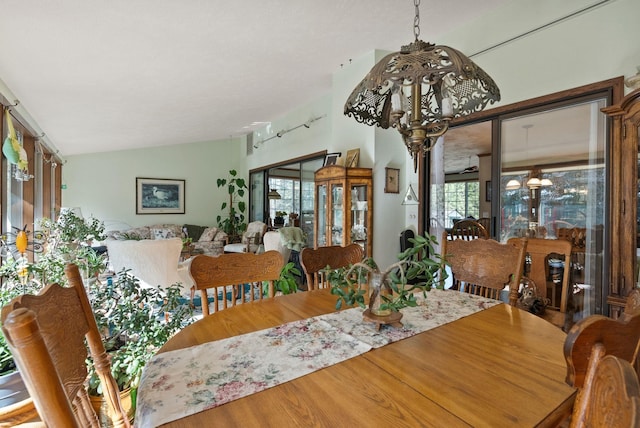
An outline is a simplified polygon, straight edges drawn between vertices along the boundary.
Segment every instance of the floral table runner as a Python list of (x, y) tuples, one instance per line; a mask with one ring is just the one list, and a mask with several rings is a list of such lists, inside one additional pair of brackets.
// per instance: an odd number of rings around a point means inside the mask
[(146, 364), (137, 396), (136, 426), (140, 428), (155, 427), (266, 389), (362, 354), (370, 350), (450, 322), (500, 303), (489, 299), (451, 291), (431, 290), (425, 300), (420, 294), (418, 307), (403, 309), (402, 328), (384, 326), (377, 332), (374, 324), (362, 321), (362, 309), (356, 308), (292, 322), (276, 327), (156, 355)]

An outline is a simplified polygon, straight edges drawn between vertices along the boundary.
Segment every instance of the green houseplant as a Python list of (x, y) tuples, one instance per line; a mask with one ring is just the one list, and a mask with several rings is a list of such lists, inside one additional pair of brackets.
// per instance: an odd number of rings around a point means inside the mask
[(409, 240), (414, 245), (398, 255), (399, 261), (389, 266), (385, 271), (381, 271), (373, 259), (369, 257), (360, 263), (337, 269), (326, 269), (327, 278), (331, 286), (331, 293), (337, 296), (336, 309), (340, 309), (343, 304), (365, 308), (365, 290), (362, 283), (369, 283), (372, 289), (369, 301), (369, 309), (373, 315), (385, 316), (391, 313), (398, 312), (403, 308), (417, 306), (415, 291), (421, 291), (425, 297), (427, 291), (434, 287), (439, 287), (446, 275), (444, 268), (444, 259), (434, 251), (434, 245), (438, 243), (434, 236), (426, 234)]
[[(79, 265), (87, 275), (95, 275), (105, 267), (104, 257), (96, 253), (86, 245), (94, 238), (101, 239), (104, 228), (101, 222), (92, 218), (86, 221), (71, 212), (62, 213), (57, 221), (42, 219), (38, 225), (38, 230), (32, 234), (26, 231), (26, 227), (16, 233), (2, 236), (2, 264), (0, 268), (2, 283), (0, 290), (0, 305), (4, 306), (14, 298), (26, 293), (37, 294), (46, 284), (56, 282), (65, 285), (64, 267), (67, 262), (73, 262)], [(8, 394), (6, 398), (0, 399), (0, 408), (28, 399), (28, 393), (22, 382), (11, 353), (2, 332), (0, 330), (0, 382), (4, 385), (2, 389), (7, 391), (9, 382), (15, 386), (14, 392)], [(25, 253), (26, 249), (34, 252), (34, 262), (30, 262)], [(25, 411), (30, 408), (26, 404)]]
[[(94, 276), (105, 268), (105, 260), (103, 255), (99, 255), (87, 245), (94, 239), (103, 240), (104, 224), (93, 217), (85, 220), (71, 211), (61, 212), (56, 221), (46, 218), (41, 219), (38, 225), (38, 231), (26, 235), (35, 254), (33, 263), (29, 262), (26, 256), (17, 250), (15, 240), (7, 236), (3, 236), (4, 252), (0, 273), (2, 284), (0, 288), (0, 305), (4, 306), (13, 298), (29, 293), (35, 294), (47, 284), (52, 283), (66, 284), (64, 273), (64, 265), (69, 262), (75, 263), (84, 270), (87, 276)], [(2, 334), (0, 331), (0, 375), (15, 370), (15, 364)]]
[(237, 170), (229, 170), (229, 178), (221, 178), (217, 179), (217, 188), (225, 187), (228, 195), (228, 201), (223, 202), (221, 206), (222, 211), (228, 210), (227, 216), (218, 215), (216, 219), (218, 226), (229, 236), (229, 242), (239, 242), (242, 234), (246, 229), (247, 225), (245, 221), (246, 203), (240, 198), (244, 197), (247, 186), (244, 178), (238, 177)]
[[(143, 366), (154, 354), (173, 334), (191, 321), (192, 313), (190, 308), (180, 300), (180, 284), (175, 284), (162, 291), (156, 288), (141, 288), (137, 279), (124, 270), (105, 283), (98, 280), (98, 275), (106, 270), (105, 257), (96, 253), (87, 244), (93, 239), (101, 239), (104, 228), (100, 221), (93, 219), (86, 221), (72, 213), (63, 213), (59, 222), (44, 218), (40, 224), (41, 230), (37, 235), (41, 240), (42, 252), (35, 255), (35, 260), (32, 264), (21, 254), (15, 255), (9, 250), (4, 258), (0, 271), (3, 281), (0, 291), (1, 304), (5, 304), (13, 298), (26, 293), (36, 293), (45, 285), (56, 281), (63, 286), (67, 284), (63, 269), (68, 262), (77, 264), (83, 270), (91, 304), (106, 347), (111, 356), (112, 372), (121, 390), (132, 389), (132, 400), (135, 405), (135, 392)], [(10, 371), (16, 369), (12, 357), (0, 331), (0, 370)], [(99, 394), (100, 390), (91, 359), (88, 359), (90, 393)]]
[[(121, 392), (131, 388), (133, 405), (143, 367), (161, 346), (174, 334), (192, 321), (193, 312), (187, 304), (181, 302), (181, 285), (173, 284), (162, 291), (158, 288), (142, 288), (138, 280), (127, 271), (123, 270), (103, 284), (94, 281), (90, 288), (90, 300), (105, 348), (111, 357), (112, 373)], [(102, 393), (99, 380), (89, 359), (89, 394), (98, 396)]]
[[(296, 268), (294, 262), (288, 262), (283, 266), (278, 279), (274, 281), (275, 293), (289, 294), (297, 292), (298, 286), (297, 277), (298, 279), (301, 275), (300, 269)], [(268, 282), (263, 282), (263, 294), (268, 294)]]

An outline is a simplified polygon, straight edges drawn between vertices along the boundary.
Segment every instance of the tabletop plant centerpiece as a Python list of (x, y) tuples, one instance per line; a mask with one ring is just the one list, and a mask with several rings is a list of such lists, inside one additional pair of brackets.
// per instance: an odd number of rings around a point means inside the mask
[[(401, 327), (402, 314), (400, 310), (406, 307), (413, 307), (417, 306), (416, 292), (421, 291), (425, 299), (427, 291), (434, 287), (440, 288), (446, 276), (444, 268), (444, 258), (433, 250), (438, 241), (434, 236), (426, 234), (409, 239), (413, 246), (398, 255), (399, 261), (389, 266), (382, 272), (373, 259), (368, 258), (361, 262), (343, 268), (326, 270), (327, 278), (331, 286), (331, 293), (337, 296), (336, 309), (340, 309), (344, 303), (349, 306), (357, 305), (364, 309), (363, 319), (376, 323), (378, 329), (384, 324)], [(370, 292), (368, 307), (365, 302), (367, 283)]]

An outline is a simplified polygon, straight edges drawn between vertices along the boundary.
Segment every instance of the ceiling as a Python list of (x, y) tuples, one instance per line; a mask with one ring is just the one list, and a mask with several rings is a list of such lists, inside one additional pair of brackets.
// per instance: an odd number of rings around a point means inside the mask
[[(36, 132), (45, 132), (45, 140), (63, 156), (108, 151), (217, 140), (245, 134), (262, 123), (271, 121), (331, 90), (331, 75), (349, 61), (375, 49), (394, 51), (413, 40), (414, 5), (410, 1), (354, 0), (293, 1), (289, 0), (247, 0), (243, 2), (214, 0), (193, 0), (186, 2), (163, 0), (64, 0), (45, 2), (34, 0), (4, 0), (0, 17), (0, 79), (11, 92), (6, 98), (19, 99), (18, 113), (24, 108), (37, 124)], [(450, 24), (463, 25), (489, 10), (504, 4), (507, 0), (451, 0), (446, 2), (435, 0), (422, 0), (420, 8), (422, 22), (420, 39), (438, 43), (438, 36), (452, 29)]]

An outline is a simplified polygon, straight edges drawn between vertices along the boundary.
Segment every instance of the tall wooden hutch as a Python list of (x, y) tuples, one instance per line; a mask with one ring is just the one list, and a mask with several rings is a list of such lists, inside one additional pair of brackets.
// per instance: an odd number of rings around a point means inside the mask
[(624, 307), (626, 296), (638, 285), (638, 257), (640, 246), (640, 225), (638, 215), (638, 210), (640, 186), (638, 147), (640, 140), (640, 88), (627, 95), (619, 104), (604, 108), (603, 112), (612, 118), (612, 170), (611, 245), (611, 280), (609, 294), (607, 300), (610, 306), (611, 316), (617, 319)]
[(364, 253), (367, 257), (372, 255), (373, 221), (373, 201), (372, 168), (347, 168), (337, 165), (330, 165), (318, 169), (315, 173), (315, 210), (316, 214), (314, 247), (337, 245), (345, 246), (355, 242), (363, 247)]

